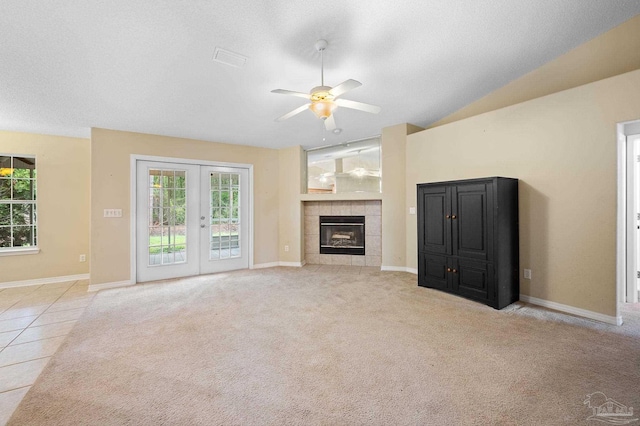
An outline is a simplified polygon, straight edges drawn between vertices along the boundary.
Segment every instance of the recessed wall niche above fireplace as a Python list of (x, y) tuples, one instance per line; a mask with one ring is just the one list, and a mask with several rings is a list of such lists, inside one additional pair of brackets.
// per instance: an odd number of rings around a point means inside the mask
[(319, 252), (322, 254), (332, 254), (365, 255), (365, 216), (319, 216), (319, 245), (320, 243)]

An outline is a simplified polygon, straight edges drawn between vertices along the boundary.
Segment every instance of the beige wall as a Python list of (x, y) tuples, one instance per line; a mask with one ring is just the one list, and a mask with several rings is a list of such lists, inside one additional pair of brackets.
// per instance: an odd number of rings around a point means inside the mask
[(424, 129), (410, 124), (400, 124), (395, 126), (384, 128), (382, 132), (381, 141), (382, 193), (382, 266), (387, 267), (397, 267), (404, 268), (406, 264), (406, 221), (412, 219), (408, 215), (408, 211), (405, 205), (406, 167), (406, 147), (407, 135)]
[[(254, 264), (274, 262), (278, 260), (278, 150), (219, 143), (93, 128), (91, 143), (91, 280), (92, 284), (126, 281), (130, 279), (130, 158), (132, 154), (252, 164), (254, 176)], [(123, 218), (103, 218), (104, 208), (123, 208)]]
[(404, 267), (406, 263), (406, 223), (404, 193), (406, 175), (404, 171), (406, 167), (406, 149), (407, 127), (406, 123), (395, 126), (384, 128), (382, 132), (381, 141), (382, 196), (381, 214), (382, 228), (382, 265), (386, 267)]
[(83, 139), (0, 131), (0, 154), (11, 154), (35, 155), (37, 171), (37, 196), (38, 242), (40, 253), (33, 255), (24, 255), (0, 257), (0, 283), (7, 282), (83, 274), (89, 273), (89, 262), (79, 263), (79, 254), (85, 254), (89, 260), (89, 209), (90, 147), (89, 140)]
[[(616, 218), (617, 168), (616, 123), (640, 118), (640, 70), (632, 72), (410, 135), (407, 140), (406, 163), (407, 167), (406, 188), (407, 207), (416, 205), (415, 183), (500, 175), (520, 179), (520, 267), (532, 269), (532, 280), (521, 280), (521, 293), (532, 296), (612, 316), (616, 315)], [(416, 267), (416, 224), (410, 221), (407, 225), (407, 262), (409, 267)]]
[[(279, 150), (279, 221), (278, 225), (279, 237), (279, 262), (301, 263), (305, 257), (302, 227), (303, 221), (303, 212), (300, 198), (303, 182), (303, 170), (304, 152), (300, 146), (296, 146)], [(289, 252), (285, 251), (285, 246), (289, 246)]]
[(434, 127), (533, 99), (635, 70), (640, 68), (640, 14), (628, 21), (589, 41), (535, 70), (519, 78), (437, 122), (429, 127)]

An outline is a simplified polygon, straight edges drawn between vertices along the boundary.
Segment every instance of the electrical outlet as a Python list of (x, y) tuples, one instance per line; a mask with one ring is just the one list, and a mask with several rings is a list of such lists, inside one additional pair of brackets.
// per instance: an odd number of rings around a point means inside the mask
[(79, 257), (79, 262), (86, 262), (86, 256), (85, 254), (81, 254)]
[(287, 245), (284, 246), (284, 251), (287, 252), (289, 252), (289, 246)]
[(415, 215), (416, 213), (416, 208), (414, 207), (409, 207), (409, 214), (411, 215)]
[(531, 277), (531, 270), (529, 269), (524, 269), (524, 277), (525, 279), (529, 279), (530, 281)]

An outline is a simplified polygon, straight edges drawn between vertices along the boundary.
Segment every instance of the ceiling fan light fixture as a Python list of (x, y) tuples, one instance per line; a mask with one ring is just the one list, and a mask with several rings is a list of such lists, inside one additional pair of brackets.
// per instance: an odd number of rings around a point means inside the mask
[(313, 113), (319, 118), (323, 119), (327, 119), (331, 115), (336, 106), (334, 102), (325, 100), (323, 101), (315, 101), (311, 103), (310, 108)]

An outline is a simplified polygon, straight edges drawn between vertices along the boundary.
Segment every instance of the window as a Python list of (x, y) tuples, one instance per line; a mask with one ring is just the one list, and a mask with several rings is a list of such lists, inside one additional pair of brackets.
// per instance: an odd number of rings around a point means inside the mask
[(17, 248), (37, 247), (36, 222), (36, 157), (4, 155), (0, 154), (0, 252), (7, 251)]
[(307, 151), (307, 193), (345, 193), (362, 192), (381, 193), (381, 181), (380, 158), (381, 150), (379, 137), (376, 137), (333, 146), (315, 149)]

